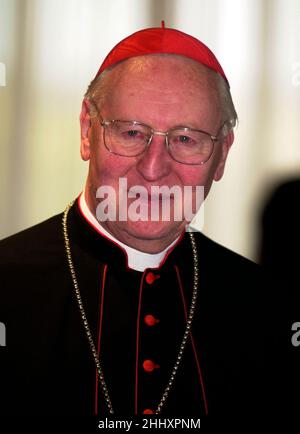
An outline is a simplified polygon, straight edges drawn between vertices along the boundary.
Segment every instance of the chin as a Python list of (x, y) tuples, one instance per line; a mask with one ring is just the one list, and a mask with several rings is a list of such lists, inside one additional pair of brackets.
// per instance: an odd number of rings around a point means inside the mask
[(185, 226), (185, 222), (163, 222), (165, 221), (151, 222), (139, 221), (135, 222), (131, 221), (132, 222), (125, 222), (121, 225), (120, 223), (120, 228), (126, 237), (147, 240), (159, 240), (166, 239), (170, 238), (170, 243), (184, 230)]

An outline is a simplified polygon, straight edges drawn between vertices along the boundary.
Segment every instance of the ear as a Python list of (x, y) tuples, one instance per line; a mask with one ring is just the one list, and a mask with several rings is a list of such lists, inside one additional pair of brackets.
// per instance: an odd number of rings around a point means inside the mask
[(80, 115), (80, 119), (81, 139), (81, 143), (80, 150), (81, 158), (85, 161), (89, 160), (90, 158), (91, 147), (90, 142), (91, 119), (90, 112), (90, 102), (86, 99), (84, 99), (82, 103), (82, 107)]
[(228, 153), (234, 140), (234, 135), (233, 130), (230, 130), (226, 137), (223, 140), (222, 145), (221, 156), (219, 161), (214, 175), (214, 179), (215, 181), (219, 181), (222, 177), (224, 172), (225, 164), (227, 159)]

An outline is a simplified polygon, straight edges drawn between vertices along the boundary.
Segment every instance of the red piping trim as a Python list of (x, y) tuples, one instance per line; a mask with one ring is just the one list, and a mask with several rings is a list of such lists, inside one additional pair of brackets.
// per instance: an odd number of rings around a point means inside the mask
[(138, 413), (138, 380), (139, 360), (139, 344), (140, 324), (141, 304), (142, 295), (143, 283), (146, 271), (144, 271), (142, 275), (141, 280), (139, 291), (138, 311), (137, 314), (137, 322), (136, 343), (136, 353), (135, 374), (135, 415), (139, 414)]
[[(98, 329), (97, 351), (98, 356), (100, 356), (100, 347), (101, 343), (102, 327), (103, 314), (104, 296), (104, 291), (106, 279), (108, 265), (106, 264), (105, 263), (103, 271), (101, 289), (100, 310)], [(98, 407), (98, 373), (96, 368), (95, 390), (95, 405), (94, 407), (95, 415), (97, 415), (99, 410)]]
[(174, 245), (168, 250), (163, 259), (160, 263), (158, 267), (152, 269), (158, 269), (162, 267), (166, 261), (169, 255), (173, 250), (179, 243), (183, 238), (185, 233), (185, 231), (183, 231)]
[(112, 243), (117, 247), (124, 252), (126, 259), (126, 268), (129, 269), (131, 268), (128, 265), (128, 256), (126, 250), (114, 241), (101, 232), (86, 216), (83, 211), (81, 207), (80, 198), (83, 193), (84, 192), (82, 192), (79, 197), (78, 202), (78, 206), (81, 214), (89, 225), (104, 238)]
[[(199, 361), (193, 336), (191, 331), (190, 330), (189, 336), (190, 336), (194, 354), (198, 372), (201, 388), (203, 400), (204, 402), (206, 416), (208, 413), (208, 405), (207, 401), (205, 388), (203, 378)], [(182, 284), (178, 267), (174, 264), (179, 285), (183, 303), (186, 321), (188, 316), (187, 313), (187, 309), (183, 291), (183, 287)]]

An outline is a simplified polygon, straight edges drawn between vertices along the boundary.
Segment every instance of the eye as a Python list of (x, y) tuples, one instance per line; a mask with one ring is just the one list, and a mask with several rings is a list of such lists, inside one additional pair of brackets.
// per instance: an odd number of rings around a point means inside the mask
[(178, 136), (177, 140), (181, 143), (187, 144), (192, 142), (193, 140), (192, 138), (186, 135), (181, 135), (179, 136)]
[(140, 132), (136, 130), (130, 130), (126, 132), (126, 136), (127, 135), (130, 137), (136, 137), (138, 136)]
[(182, 145), (189, 146), (194, 146), (196, 143), (194, 138), (189, 135), (183, 134), (177, 134), (173, 136), (171, 136), (170, 140), (173, 145), (184, 146)]
[(145, 135), (144, 134), (144, 133), (136, 129), (131, 129), (122, 132), (122, 136), (124, 140), (144, 140)]

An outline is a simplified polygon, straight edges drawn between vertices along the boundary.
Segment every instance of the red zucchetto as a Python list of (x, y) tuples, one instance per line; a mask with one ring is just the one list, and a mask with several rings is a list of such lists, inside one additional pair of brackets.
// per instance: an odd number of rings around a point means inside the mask
[(141, 30), (130, 35), (117, 44), (110, 52), (105, 59), (97, 72), (96, 77), (100, 74), (107, 68), (112, 66), (123, 60), (139, 56), (150, 54), (157, 54), (164, 53), (181, 55), (194, 60), (204, 65), (220, 74), (226, 81), (229, 84), (224, 72), (220, 64), (215, 56), (209, 48), (199, 40), (189, 35), (178, 30), (164, 27), (164, 21), (161, 28), (150, 28)]

